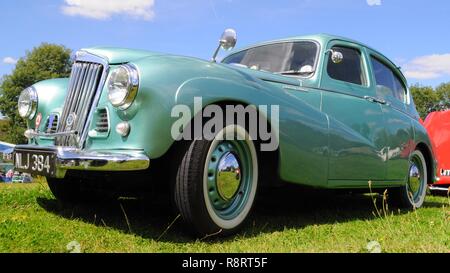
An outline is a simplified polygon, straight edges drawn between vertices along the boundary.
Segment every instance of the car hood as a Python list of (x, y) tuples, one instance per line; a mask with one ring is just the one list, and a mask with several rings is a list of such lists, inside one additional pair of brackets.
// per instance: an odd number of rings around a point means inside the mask
[(90, 48), (86, 48), (81, 50), (89, 53), (103, 58), (107, 60), (109, 64), (119, 64), (131, 62), (142, 58), (156, 56), (167, 55), (167, 54), (150, 51), (144, 50), (138, 50), (122, 48), (112, 47), (94, 47)]

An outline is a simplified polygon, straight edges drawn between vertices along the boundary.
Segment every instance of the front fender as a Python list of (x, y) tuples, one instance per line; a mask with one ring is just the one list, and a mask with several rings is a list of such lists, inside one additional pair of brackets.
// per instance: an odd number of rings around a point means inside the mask
[[(53, 79), (42, 81), (37, 83), (32, 86), (37, 92), (38, 96), (38, 104), (37, 113), (40, 113), (42, 116), (42, 120), (39, 128), (41, 131), (44, 129), (46, 118), (52, 113), (60, 113), (64, 103), (64, 100), (67, 92), (67, 88), (69, 80), (68, 78), (62, 78), (60, 79)], [(33, 119), (28, 121), (28, 128), (37, 129), (35, 128), (36, 114)]]
[[(175, 105), (185, 105), (189, 107), (193, 116), (197, 115), (201, 109), (196, 108), (194, 105), (194, 97), (201, 97), (203, 107), (208, 105), (226, 101), (227, 102), (234, 102), (241, 103), (245, 105), (263, 106), (267, 106), (267, 113), (261, 110), (260, 115), (270, 122), (271, 115), (270, 110), (270, 105), (277, 105), (278, 98), (274, 97), (272, 93), (264, 87), (253, 82), (242, 83), (221, 78), (205, 77), (200, 77), (191, 79), (185, 82), (180, 86), (175, 94)], [(273, 129), (275, 134), (280, 134), (276, 125)]]

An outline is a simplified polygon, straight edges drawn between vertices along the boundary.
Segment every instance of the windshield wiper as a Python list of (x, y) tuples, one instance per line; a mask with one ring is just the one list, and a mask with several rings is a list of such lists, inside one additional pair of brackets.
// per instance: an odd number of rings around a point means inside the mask
[(314, 71), (304, 72), (297, 70), (289, 70), (287, 71), (277, 72), (274, 74), (285, 75), (308, 75), (314, 73)]

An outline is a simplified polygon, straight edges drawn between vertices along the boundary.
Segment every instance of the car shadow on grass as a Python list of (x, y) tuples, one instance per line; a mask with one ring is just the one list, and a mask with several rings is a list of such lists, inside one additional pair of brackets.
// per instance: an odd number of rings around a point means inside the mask
[[(348, 222), (358, 220), (373, 220), (377, 218), (376, 211), (373, 200), (376, 200), (377, 208), (382, 210), (383, 196), (371, 196), (355, 193), (308, 189), (294, 186), (287, 186), (282, 188), (266, 190), (260, 193), (252, 215), (237, 236), (245, 238), (292, 228), (301, 229), (310, 225), (316, 225)], [(188, 233), (180, 217), (171, 211), (167, 203), (145, 201), (141, 199), (127, 198), (121, 198), (105, 202), (87, 203), (76, 205), (64, 205), (55, 199), (38, 197), (36, 202), (47, 211), (67, 219), (77, 219), (96, 226), (114, 229), (146, 238), (164, 242), (179, 243), (186, 243), (195, 241)], [(216, 241), (233, 240), (233, 237), (223, 238), (212, 236), (204, 240), (211, 243)], [(426, 201), (423, 207), (442, 207), (441, 203)], [(392, 208), (395, 215), (407, 212)]]

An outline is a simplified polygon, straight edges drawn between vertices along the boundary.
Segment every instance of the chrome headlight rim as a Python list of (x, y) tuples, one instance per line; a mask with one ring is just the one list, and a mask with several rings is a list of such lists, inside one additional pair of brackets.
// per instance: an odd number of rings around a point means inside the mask
[[(108, 99), (113, 106), (122, 110), (126, 110), (131, 106), (134, 101), (138, 91), (139, 87), (139, 72), (136, 66), (132, 64), (124, 64), (117, 67), (112, 70), (111, 75), (108, 81)], [(113, 103), (109, 97), (111, 80), (113, 80), (112, 75), (116, 69), (117, 70), (122, 68), (127, 71), (128, 81), (129, 85), (127, 90), (127, 94), (125, 95), (123, 100), (117, 103)]]
[[(18, 110), (19, 114), (22, 118), (32, 120), (35, 116), (37, 112), (38, 104), (38, 95), (36, 89), (33, 87), (29, 87), (25, 89), (24, 89), (19, 96), (18, 105)], [(30, 104), (27, 111), (26, 111), (25, 115), (22, 115), (20, 109), (20, 104), (21, 98), (24, 93), (24, 92), (28, 92), (29, 96)]]

